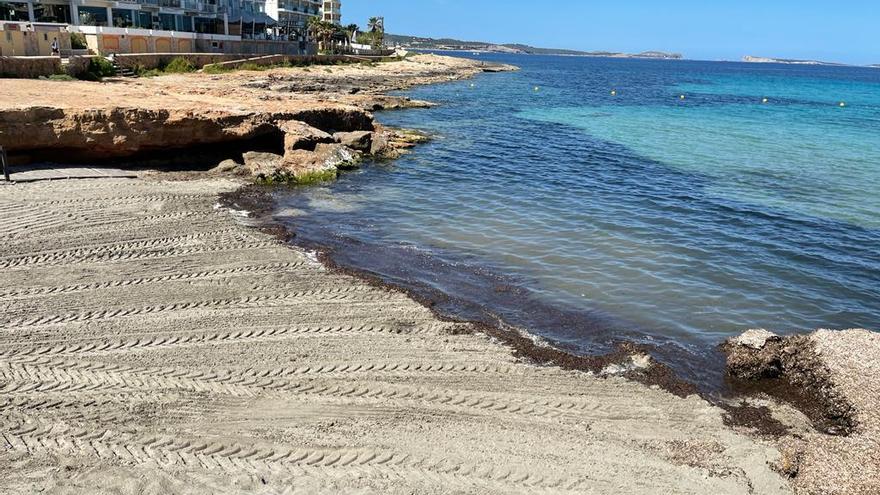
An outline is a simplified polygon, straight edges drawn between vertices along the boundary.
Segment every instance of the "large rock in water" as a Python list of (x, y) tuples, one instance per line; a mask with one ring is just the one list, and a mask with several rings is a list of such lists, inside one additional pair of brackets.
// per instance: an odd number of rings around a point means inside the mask
[(284, 146), (285, 152), (295, 150), (314, 150), (318, 144), (325, 143), (333, 143), (335, 138), (328, 133), (300, 121), (288, 121), (279, 124), (279, 128), (284, 134)]
[(338, 132), (333, 135), (333, 138), (342, 145), (361, 152), (369, 153), (371, 150), (373, 136), (373, 132), (367, 131), (354, 131), (352, 132)]
[(282, 167), (284, 157), (273, 153), (255, 152), (247, 152), (243, 154), (244, 168), (252, 175), (258, 177), (270, 177), (276, 174)]
[(355, 166), (360, 161), (361, 153), (336, 143), (319, 143), (313, 151), (299, 149), (287, 150), (284, 156), (271, 153), (259, 152), (248, 152), (243, 154), (244, 169), (253, 176), (264, 180), (279, 181), (297, 180), (307, 178), (311, 180), (318, 180), (335, 178), (337, 170)]
[(322, 144), (317, 145), (314, 151), (300, 150), (293, 150), (286, 153), (283, 159), (283, 168), (285, 172), (297, 178), (316, 175), (335, 176), (337, 170), (347, 168), (356, 164), (360, 158), (360, 154), (340, 144)]

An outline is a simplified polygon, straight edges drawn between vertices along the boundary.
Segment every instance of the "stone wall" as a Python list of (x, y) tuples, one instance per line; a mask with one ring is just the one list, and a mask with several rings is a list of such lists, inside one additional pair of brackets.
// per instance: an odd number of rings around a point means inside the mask
[(69, 63), (63, 67), (67, 74), (73, 77), (79, 77), (87, 72), (91, 59), (97, 56), (72, 56), (68, 58)]
[(28, 78), (36, 78), (42, 76), (48, 76), (63, 73), (61, 65), (61, 59), (58, 57), (45, 56), (31, 57), (12, 57), (0, 56), (0, 76), (5, 77)]

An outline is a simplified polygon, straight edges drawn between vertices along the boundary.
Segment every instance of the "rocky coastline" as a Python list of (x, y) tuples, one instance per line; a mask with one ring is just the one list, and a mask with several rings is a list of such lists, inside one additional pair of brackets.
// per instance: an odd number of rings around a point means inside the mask
[(300, 181), (335, 175), (338, 169), (355, 166), (362, 157), (393, 158), (424, 138), (413, 132), (385, 128), (375, 122), (372, 112), (385, 109), (428, 107), (429, 103), (385, 95), (387, 91), (425, 84), (469, 78), (481, 72), (515, 70), (515, 67), (429, 55), (419, 55), (393, 62), (351, 64), (237, 72), (223, 75), (189, 74), (137, 79), (115, 79), (103, 83), (6, 80), (0, 110), (0, 139), (14, 164), (42, 161), (82, 162), (135, 161), (160, 155), (165, 159), (190, 154), (196, 159), (207, 149), (225, 148), (207, 159), (230, 160), (216, 169), (250, 174), (267, 181), (291, 180)]

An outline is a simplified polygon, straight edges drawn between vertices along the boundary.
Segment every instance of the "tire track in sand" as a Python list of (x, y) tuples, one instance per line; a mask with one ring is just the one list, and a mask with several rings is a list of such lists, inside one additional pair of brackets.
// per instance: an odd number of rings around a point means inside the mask
[[(30, 362), (24, 359), (18, 362), (7, 362), (0, 369), (0, 376), (5, 382), (0, 388), (0, 394), (20, 394), (33, 392), (114, 391), (128, 390), (132, 391), (177, 389), (208, 393), (246, 397), (292, 394), (381, 402), (429, 403), (477, 412), (497, 412), (514, 415), (539, 417), (582, 416), (584, 411), (589, 411), (591, 417), (616, 414), (596, 402), (535, 397), (505, 397), (490, 392), (476, 391), (432, 389), (386, 383), (354, 384), (309, 378), (297, 380), (287, 378), (268, 369), (249, 374), (238, 371), (191, 371), (171, 369), (138, 368), (118, 365), (32, 358)], [(476, 374), (482, 373), (478, 367)]]
[(85, 430), (31, 421), (0, 433), (7, 449), (31, 453), (50, 452), (74, 456), (96, 456), (107, 461), (128, 464), (143, 464), (234, 473), (282, 473), (320, 478), (330, 469), (335, 477), (348, 475), (378, 480), (395, 479), (433, 486), (442, 481), (445, 488), (468, 487), (527, 489), (531, 492), (547, 490), (557, 493), (579, 489), (590, 482), (584, 478), (557, 478), (512, 470), (458, 462), (443, 458), (437, 459), (374, 449), (325, 449), (304, 447), (292, 448), (279, 445), (257, 445), (206, 440), (192, 440), (175, 436), (140, 436), (107, 430)]
[(6, 299), (32, 296), (55, 295), (131, 286), (177, 281), (196, 280), (223, 276), (278, 271), (282, 271), (294, 268), (307, 268), (322, 269), (319, 265), (306, 261), (299, 262), (281, 262), (262, 265), (255, 265), (226, 269), (209, 270), (205, 271), (173, 274), (161, 276), (134, 278), (97, 283), (46, 287), (34, 287), (4, 292), (0, 292), (0, 299)]
[(120, 309), (92, 311), (81, 313), (71, 313), (63, 315), (50, 315), (33, 318), (21, 318), (0, 323), (0, 329), (8, 329), (23, 328), (46, 325), (104, 320), (134, 316), (151, 315), (197, 309), (216, 309), (257, 304), (267, 304), (312, 297), (325, 301), (358, 300), (364, 302), (387, 300), (404, 297), (400, 294), (388, 291), (380, 291), (370, 286), (345, 286), (296, 292), (227, 299), (219, 299)]
[[(136, 251), (166, 247), (173, 250), (183, 244), (213, 237), (218, 237), (217, 242), (225, 243), (231, 240), (244, 244), (257, 242), (253, 236), (241, 233), (240, 229), (232, 228), (217, 230), (177, 236), (111, 244), (103, 246), (88, 247), (23, 256), (13, 257), (7, 257), (0, 259), (0, 268), (10, 268), (35, 265), (55, 265), (91, 261), (111, 261), (131, 259), (137, 259), (141, 255), (154, 253), (140, 253)], [(169, 255), (174, 255), (176, 251), (170, 251)]]

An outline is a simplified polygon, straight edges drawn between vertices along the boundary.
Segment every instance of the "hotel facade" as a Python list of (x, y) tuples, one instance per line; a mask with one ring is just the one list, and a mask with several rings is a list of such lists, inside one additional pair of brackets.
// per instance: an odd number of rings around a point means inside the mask
[[(248, 40), (274, 42), (297, 42), (300, 46), (306, 41), (308, 20), (313, 17), (340, 19), (341, 2), (324, 2), (319, 0), (24, 0), (0, 0), (0, 55), (50, 55), (51, 33), (59, 32), (64, 39), (64, 31), (85, 34), (89, 49), (97, 53), (234, 52), (245, 48), (240, 42)], [(279, 47), (249, 43), (246, 52), (257, 53), (276, 51)], [(29, 35), (40, 40), (28, 39)]]
[(339, 25), (341, 24), (341, 2), (339, 1), (326, 0), (322, 2), (322, 16), (323, 20)]

